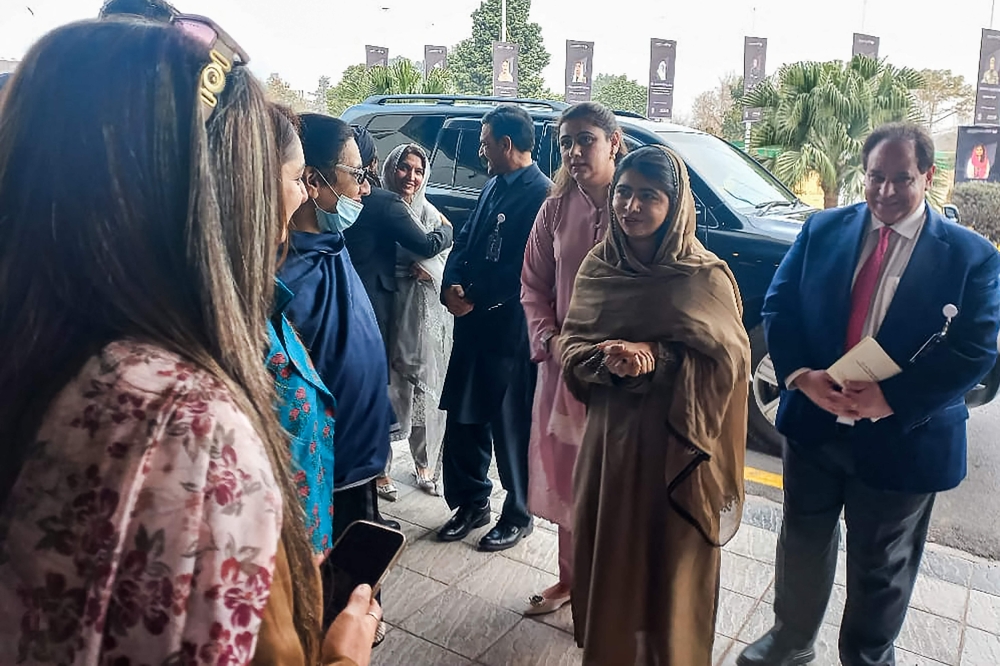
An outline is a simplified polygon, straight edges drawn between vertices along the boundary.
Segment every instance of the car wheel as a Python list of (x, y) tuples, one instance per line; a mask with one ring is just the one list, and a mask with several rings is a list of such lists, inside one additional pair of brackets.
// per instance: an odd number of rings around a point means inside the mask
[(780, 392), (773, 364), (767, 350), (763, 327), (759, 326), (750, 331), (749, 336), (751, 347), (751, 383), (749, 399), (748, 438), (748, 448), (767, 454), (780, 456), (785, 439), (777, 430), (774, 425), (780, 400)]

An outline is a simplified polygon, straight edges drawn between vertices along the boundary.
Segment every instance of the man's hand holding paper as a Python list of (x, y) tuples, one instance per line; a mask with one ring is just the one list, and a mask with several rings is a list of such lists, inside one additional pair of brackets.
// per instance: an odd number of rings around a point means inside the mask
[(815, 404), (826, 411), (846, 419), (854, 419), (861, 418), (855, 399), (847, 395), (839, 390), (839, 385), (827, 371), (822, 370), (804, 372), (795, 379), (794, 386), (808, 397)]

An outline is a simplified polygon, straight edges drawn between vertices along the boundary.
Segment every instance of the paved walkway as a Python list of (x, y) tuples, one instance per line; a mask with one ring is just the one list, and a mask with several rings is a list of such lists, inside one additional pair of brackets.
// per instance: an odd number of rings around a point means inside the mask
[[(375, 666), (570, 666), (581, 663), (581, 651), (574, 646), (570, 608), (540, 619), (521, 618), (528, 597), (557, 581), (557, 540), (553, 525), (539, 521), (533, 534), (516, 547), (499, 554), (479, 553), (474, 546), (489, 527), (477, 530), (461, 543), (437, 543), (433, 532), (451, 516), (442, 498), (432, 497), (412, 487), (410, 456), (405, 443), (396, 445), (394, 468), (401, 495), (396, 503), (382, 503), (382, 512), (401, 521), (410, 545), (385, 584), (382, 597), (389, 630), (385, 642), (372, 654)], [(898, 640), (898, 666), (997, 666), (1000, 662), (1000, 565), (929, 543), (905, 626)], [(723, 552), (720, 605), (715, 646), (715, 665), (731, 666), (744, 645), (764, 632), (773, 622), (772, 610), (775, 548), (780, 518), (780, 506), (762, 498), (748, 496), (743, 528)], [(835, 666), (838, 626), (845, 599), (844, 557), (840, 558), (833, 597), (817, 645), (816, 666)], [(501, 507), (503, 492), (495, 480), (494, 511)]]

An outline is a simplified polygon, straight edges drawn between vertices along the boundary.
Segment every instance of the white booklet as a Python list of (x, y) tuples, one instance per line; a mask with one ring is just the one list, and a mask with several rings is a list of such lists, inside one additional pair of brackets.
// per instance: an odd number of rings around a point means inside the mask
[(842, 387), (846, 381), (870, 382), (879, 382), (899, 374), (903, 371), (882, 348), (874, 338), (868, 336), (863, 339), (828, 369), (828, 374)]

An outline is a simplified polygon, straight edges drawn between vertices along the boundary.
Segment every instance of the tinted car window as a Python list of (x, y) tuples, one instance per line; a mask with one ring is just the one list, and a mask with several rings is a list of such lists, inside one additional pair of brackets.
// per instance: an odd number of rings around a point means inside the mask
[(393, 149), (402, 144), (409, 143), (417, 143), (429, 153), (433, 150), (445, 117), (436, 115), (419, 115), (411, 116), (404, 114), (395, 115), (381, 115), (373, 117), (368, 123), (367, 128), (375, 140), (380, 159), (384, 159)]
[(432, 156), (430, 172), (428, 183), (452, 186), (454, 181), (454, 176), (460, 131), (455, 128), (447, 128), (441, 132), (437, 149)]
[(479, 156), (480, 138), (480, 133), (465, 129), (461, 134), (458, 150), (458, 157), (455, 172), (454, 186), (460, 188), (466, 188), (481, 189), (489, 178), (486, 166)]
[(660, 134), (665, 143), (678, 152), (687, 164), (723, 198), (730, 207), (742, 212), (751, 212), (757, 207), (770, 202), (798, 203), (796, 197), (759, 164), (744, 153), (718, 138), (703, 134), (672, 132)]

